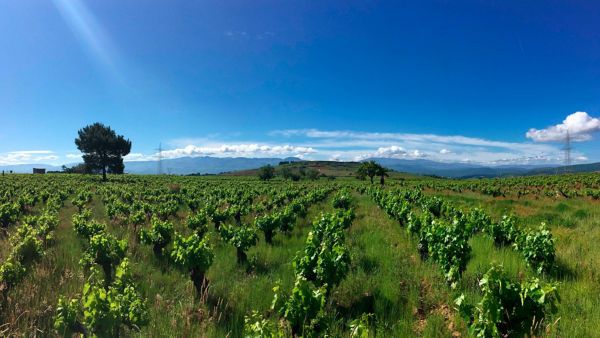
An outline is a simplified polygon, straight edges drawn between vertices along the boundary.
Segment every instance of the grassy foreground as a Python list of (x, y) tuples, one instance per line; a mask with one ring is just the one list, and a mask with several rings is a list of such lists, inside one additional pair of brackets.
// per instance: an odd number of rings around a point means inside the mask
[[(328, 307), (336, 318), (331, 332), (341, 336), (349, 336), (349, 322), (364, 313), (372, 313), (375, 319), (373, 332), (378, 336), (408, 337), (413, 336), (436, 337), (467, 336), (466, 324), (456, 313), (453, 302), (457, 294), (464, 293), (471, 302), (479, 301), (478, 281), (493, 261), (502, 264), (509, 275), (515, 279), (523, 279), (534, 275), (519, 254), (510, 248), (498, 248), (485, 235), (477, 234), (471, 239), (472, 255), (457, 291), (450, 289), (436, 264), (420, 259), (416, 240), (372, 202), (368, 196), (352, 192), (356, 218), (348, 231), (347, 243), (351, 251), (351, 269), (347, 277), (334, 289)], [(292, 232), (286, 235), (276, 234), (273, 245), (266, 244), (261, 234), (258, 244), (248, 251), (249, 263), (237, 264), (234, 248), (220, 240), (218, 233), (212, 227), (208, 234), (215, 251), (215, 259), (207, 274), (210, 284), (208, 292), (199, 299), (187, 275), (153, 253), (150, 246), (139, 244), (132, 229), (110, 219), (100, 196), (95, 191), (90, 206), (96, 220), (107, 224), (109, 232), (129, 242), (128, 255), (132, 263), (135, 278), (149, 306), (150, 324), (137, 332), (129, 331), (128, 335), (144, 337), (243, 336), (244, 316), (254, 310), (268, 314), (273, 297), (272, 287), (279, 281), (283, 289), (290, 290), (294, 282), (293, 258), (303, 247), (313, 219), (321, 213), (332, 210), (331, 198), (310, 206), (307, 216), (299, 219)], [(548, 321), (540, 334), (551, 337), (600, 337), (600, 254), (596, 244), (600, 238), (600, 203), (588, 198), (510, 197), (493, 197), (474, 192), (429, 191), (462, 208), (482, 207), (497, 221), (504, 213), (518, 215), (520, 227), (535, 226), (546, 221), (556, 239), (558, 269), (554, 274), (541, 276), (544, 281), (560, 281), (559, 292), (561, 296), (558, 312)], [(59, 296), (71, 297), (80, 294), (86, 277), (79, 263), (85, 242), (77, 237), (70, 220), (77, 209), (68, 198), (59, 213), (60, 223), (55, 232), (56, 242), (18, 285), (3, 293), (0, 302), (0, 336), (52, 336), (55, 309)], [(190, 211), (183, 204), (172, 219), (177, 231), (186, 232), (184, 222)], [(5, 234), (0, 239), (0, 262), (6, 258), (10, 244)], [(355, 185), (356, 181), (339, 181), (336, 186)], [(192, 178), (200, 186), (210, 178)], [(236, 178), (224, 182), (233, 186), (243, 179)], [(40, 210), (33, 208), (29, 213), (36, 214)], [(8, 229), (9, 234), (15, 230), (14, 226)]]

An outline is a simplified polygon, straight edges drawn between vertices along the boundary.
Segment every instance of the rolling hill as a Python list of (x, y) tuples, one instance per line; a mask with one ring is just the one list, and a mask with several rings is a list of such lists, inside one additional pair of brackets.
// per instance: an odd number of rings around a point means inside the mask
[[(352, 176), (360, 162), (314, 161), (304, 161), (296, 157), (282, 158), (247, 158), (243, 157), (229, 158), (208, 157), (186, 157), (162, 160), (162, 172), (166, 174), (182, 175), (199, 174), (219, 174), (224, 173), (234, 175), (256, 175), (256, 169), (265, 165), (277, 166), (281, 162), (292, 162), (291, 166), (296, 169), (302, 168), (307, 169), (312, 168), (328, 176)], [(469, 163), (445, 163), (422, 159), (409, 160), (405, 159), (379, 158), (372, 158), (367, 160), (374, 160), (383, 166), (398, 172), (419, 175), (429, 175), (453, 178), (468, 178), (514, 176), (548, 174), (571, 172), (589, 172), (600, 171), (600, 163), (582, 164), (565, 167), (534, 165), (487, 166)], [(125, 162), (125, 172), (133, 174), (156, 174), (158, 170), (158, 163), (154, 161)], [(31, 173), (33, 168), (44, 168), (49, 171), (61, 171), (61, 166), (42, 164), (21, 164), (0, 166), (0, 170), (7, 172), (12, 171), (16, 173)]]

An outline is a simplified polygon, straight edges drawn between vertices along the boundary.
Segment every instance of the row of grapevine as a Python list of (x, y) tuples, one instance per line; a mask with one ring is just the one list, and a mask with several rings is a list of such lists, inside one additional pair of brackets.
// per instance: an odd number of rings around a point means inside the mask
[[(406, 225), (408, 231), (418, 236), (421, 255), (432, 259), (442, 267), (448, 281), (453, 289), (457, 287), (457, 280), (466, 267), (470, 252), (468, 241), (470, 236), (477, 231), (482, 231), (492, 238), (497, 245), (511, 245), (522, 254), (529, 266), (538, 273), (548, 272), (553, 266), (555, 257), (554, 240), (549, 230), (542, 224), (539, 229), (517, 229), (514, 216), (505, 216), (496, 224), (482, 209), (474, 208), (464, 213), (437, 197), (426, 197), (417, 191), (389, 192), (379, 189), (370, 189), (369, 192), (378, 205), (393, 218)], [(554, 313), (559, 300), (556, 284), (544, 284), (536, 277), (520, 283), (511, 281), (502, 271), (502, 267), (492, 265), (489, 271), (480, 279), (479, 286), (484, 297), (476, 306), (468, 305), (463, 294), (456, 300), (457, 308), (467, 321), (472, 335), (479, 337), (503, 337), (515, 334), (530, 334), (532, 330), (540, 329), (543, 319), (550, 313)], [(415, 203), (421, 206), (422, 213), (418, 216), (410, 205)]]
[(312, 204), (322, 200), (326, 197), (329, 191), (326, 189), (320, 189), (301, 197), (294, 199), (286, 206), (269, 214), (261, 215), (256, 216), (253, 224), (247, 224), (241, 223), (224, 225), (218, 229), (220, 235), (223, 240), (235, 247), (238, 261), (241, 265), (247, 261), (246, 251), (258, 242), (258, 231), (261, 230), (265, 233), (265, 240), (268, 244), (272, 244), (272, 239), (276, 230), (285, 233), (291, 233), (298, 217), (304, 217), (308, 207)]
[(84, 254), (80, 261), (88, 276), (84, 285), (81, 298), (72, 298), (68, 300), (64, 297), (59, 298), (54, 322), (54, 326), (58, 333), (64, 336), (69, 336), (75, 333), (100, 337), (117, 337), (123, 329), (138, 331), (142, 326), (147, 325), (149, 319), (146, 301), (141, 295), (132, 275), (129, 261), (126, 255), (128, 245), (125, 240), (120, 240), (106, 231), (105, 225), (92, 219), (90, 210), (82, 203), (79, 212), (73, 215), (72, 222), (77, 235), (86, 241)]
[(476, 192), (494, 197), (516, 196), (518, 198), (522, 198), (528, 196), (538, 198), (542, 197), (549, 198), (559, 198), (568, 199), (582, 197), (588, 197), (594, 199), (600, 199), (600, 180), (597, 174), (593, 173), (582, 173), (580, 174), (533, 176), (516, 177), (497, 179), (498, 178), (487, 179), (453, 180), (433, 178), (420, 180), (413, 182), (403, 182), (399, 185), (405, 188), (413, 188), (421, 190), (432, 190), (440, 192), (448, 191), (456, 193), (461, 193), (467, 191)]
[(4, 262), (0, 266), (0, 288), (5, 290), (17, 284), (25, 275), (29, 267), (37, 260), (43, 256), (47, 248), (54, 243), (54, 237), (53, 233), (59, 222), (58, 216), (58, 212), (62, 206), (63, 201), (58, 196), (47, 200), (45, 208), (40, 215), (31, 215), (25, 216), (21, 224), (9, 238), (12, 250)]
[[(449, 220), (440, 217), (445, 210), (444, 203), (438, 198), (426, 198), (417, 191), (398, 193), (390, 193), (380, 189), (372, 189), (368, 191), (375, 203), (380, 207), (391, 217), (407, 227), (407, 230), (417, 236), (419, 240), (418, 248), (422, 257), (430, 259), (438, 263), (452, 288), (455, 288), (462, 273), (466, 268), (470, 255), (471, 249), (468, 242), (472, 232), (468, 226), (466, 218), (453, 216)], [(420, 203), (423, 211), (420, 216), (413, 211), (412, 204)]]
[[(349, 228), (354, 218), (354, 211), (350, 208), (351, 201), (350, 196), (347, 192), (343, 191), (335, 195), (333, 201), (334, 207), (340, 208), (333, 213), (323, 214), (313, 222), (312, 230), (308, 234), (304, 251), (298, 253), (293, 262), (296, 279), (290, 295), (285, 294), (278, 283), (273, 289), (275, 293), (271, 309), (280, 320), (270, 319), (255, 311), (245, 318), (245, 336), (250, 337), (285, 337), (290, 336), (317, 337), (326, 335), (328, 316), (327, 305), (333, 288), (343, 280), (350, 270), (350, 254), (345, 239), (345, 230)], [(341, 199), (347, 202), (340, 203)]]
[(8, 228), (12, 224), (16, 222), (21, 214), (21, 208), (19, 204), (15, 202), (7, 202), (0, 205), (0, 228)]
[(533, 334), (543, 326), (545, 318), (550, 314), (556, 313), (559, 299), (556, 283), (542, 284), (538, 278), (532, 278), (525, 281), (518, 282), (508, 279), (501, 266), (492, 265), (479, 281), (479, 287), (483, 296), (480, 302), (474, 306), (467, 303), (464, 294), (458, 297), (455, 302), (460, 313), (465, 319), (469, 326), (469, 333), (475, 337), (492, 337), (496, 338), (512, 336), (525, 336)]
[[(482, 210), (476, 207), (464, 213), (439, 197), (428, 197), (415, 190), (389, 192), (379, 189), (370, 188), (369, 192), (375, 202), (392, 218), (398, 221), (419, 238), (419, 250), (424, 258), (432, 249), (435, 254), (431, 257), (442, 265), (450, 283), (454, 283), (457, 276), (465, 269), (470, 250), (468, 246), (468, 240), (472, 234), (481, 231), (491, 237), (497, 245), (511, 245), (522, 255), (529, 266), (538, 273), (546, 273), (551, 271), (555, 265), (555, 253), (554, 238), (543, 222), (537, 229), (521, 229), (516, 226), (516, 220), (514, 216), (504, 215), (501, 220), (495, 222)], [(413, 205), (419, 205), (422, 212), (420, 216), (415, 213)], [(436, 238), (442, 241), (436, 246)], [(429, 248), (432, 243), (433, 247)]]
[(498, 246), (510, 245), (523, 256), (526, 262), (532, 269), (538, 273), (544, 273), (552, 271), (555, 266), (555, 241), (550, 230), (546, 227), (545, 222), (541, 224), (538, 229), (526, 229), (522, 230), (516, 226), (516, 221), (514, 216), (504, 215), (499, 222), (489, 222), (487, 227), (483, 229), (494, 241)]

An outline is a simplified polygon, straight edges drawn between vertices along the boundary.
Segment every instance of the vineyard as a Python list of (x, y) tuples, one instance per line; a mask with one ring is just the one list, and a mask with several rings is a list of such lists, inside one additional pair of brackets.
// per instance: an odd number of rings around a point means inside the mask
[(596, 245), (600, 239), (600, 174), (584, 174), (473, 180), (450, 180), (427, 177), (397, 177), (388, 179), (384, 185), (349, 178), (293, 182), (277, 179), (265, 182), (249, 176), (192, 177), (115, 175), (104, 182), (92, 175), (59, 174), (51, 175), (7, 175), (0, 177), (0, 336), (56, 336), (225, 337), (392, 337), (503, 337), (507, 336), (582, 337), (600, 336), (600, 257)]

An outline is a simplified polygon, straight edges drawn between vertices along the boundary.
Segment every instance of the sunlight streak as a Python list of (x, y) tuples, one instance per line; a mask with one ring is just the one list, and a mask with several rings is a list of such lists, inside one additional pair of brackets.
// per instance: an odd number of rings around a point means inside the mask
[(114, 79), (122, 80), (116, 66), (116, 51), (110, 40), (92, 14), (81, 0), (53, 0), (53, 2), (63, 18), (83, 46), (90, 54), (93, 59)]

